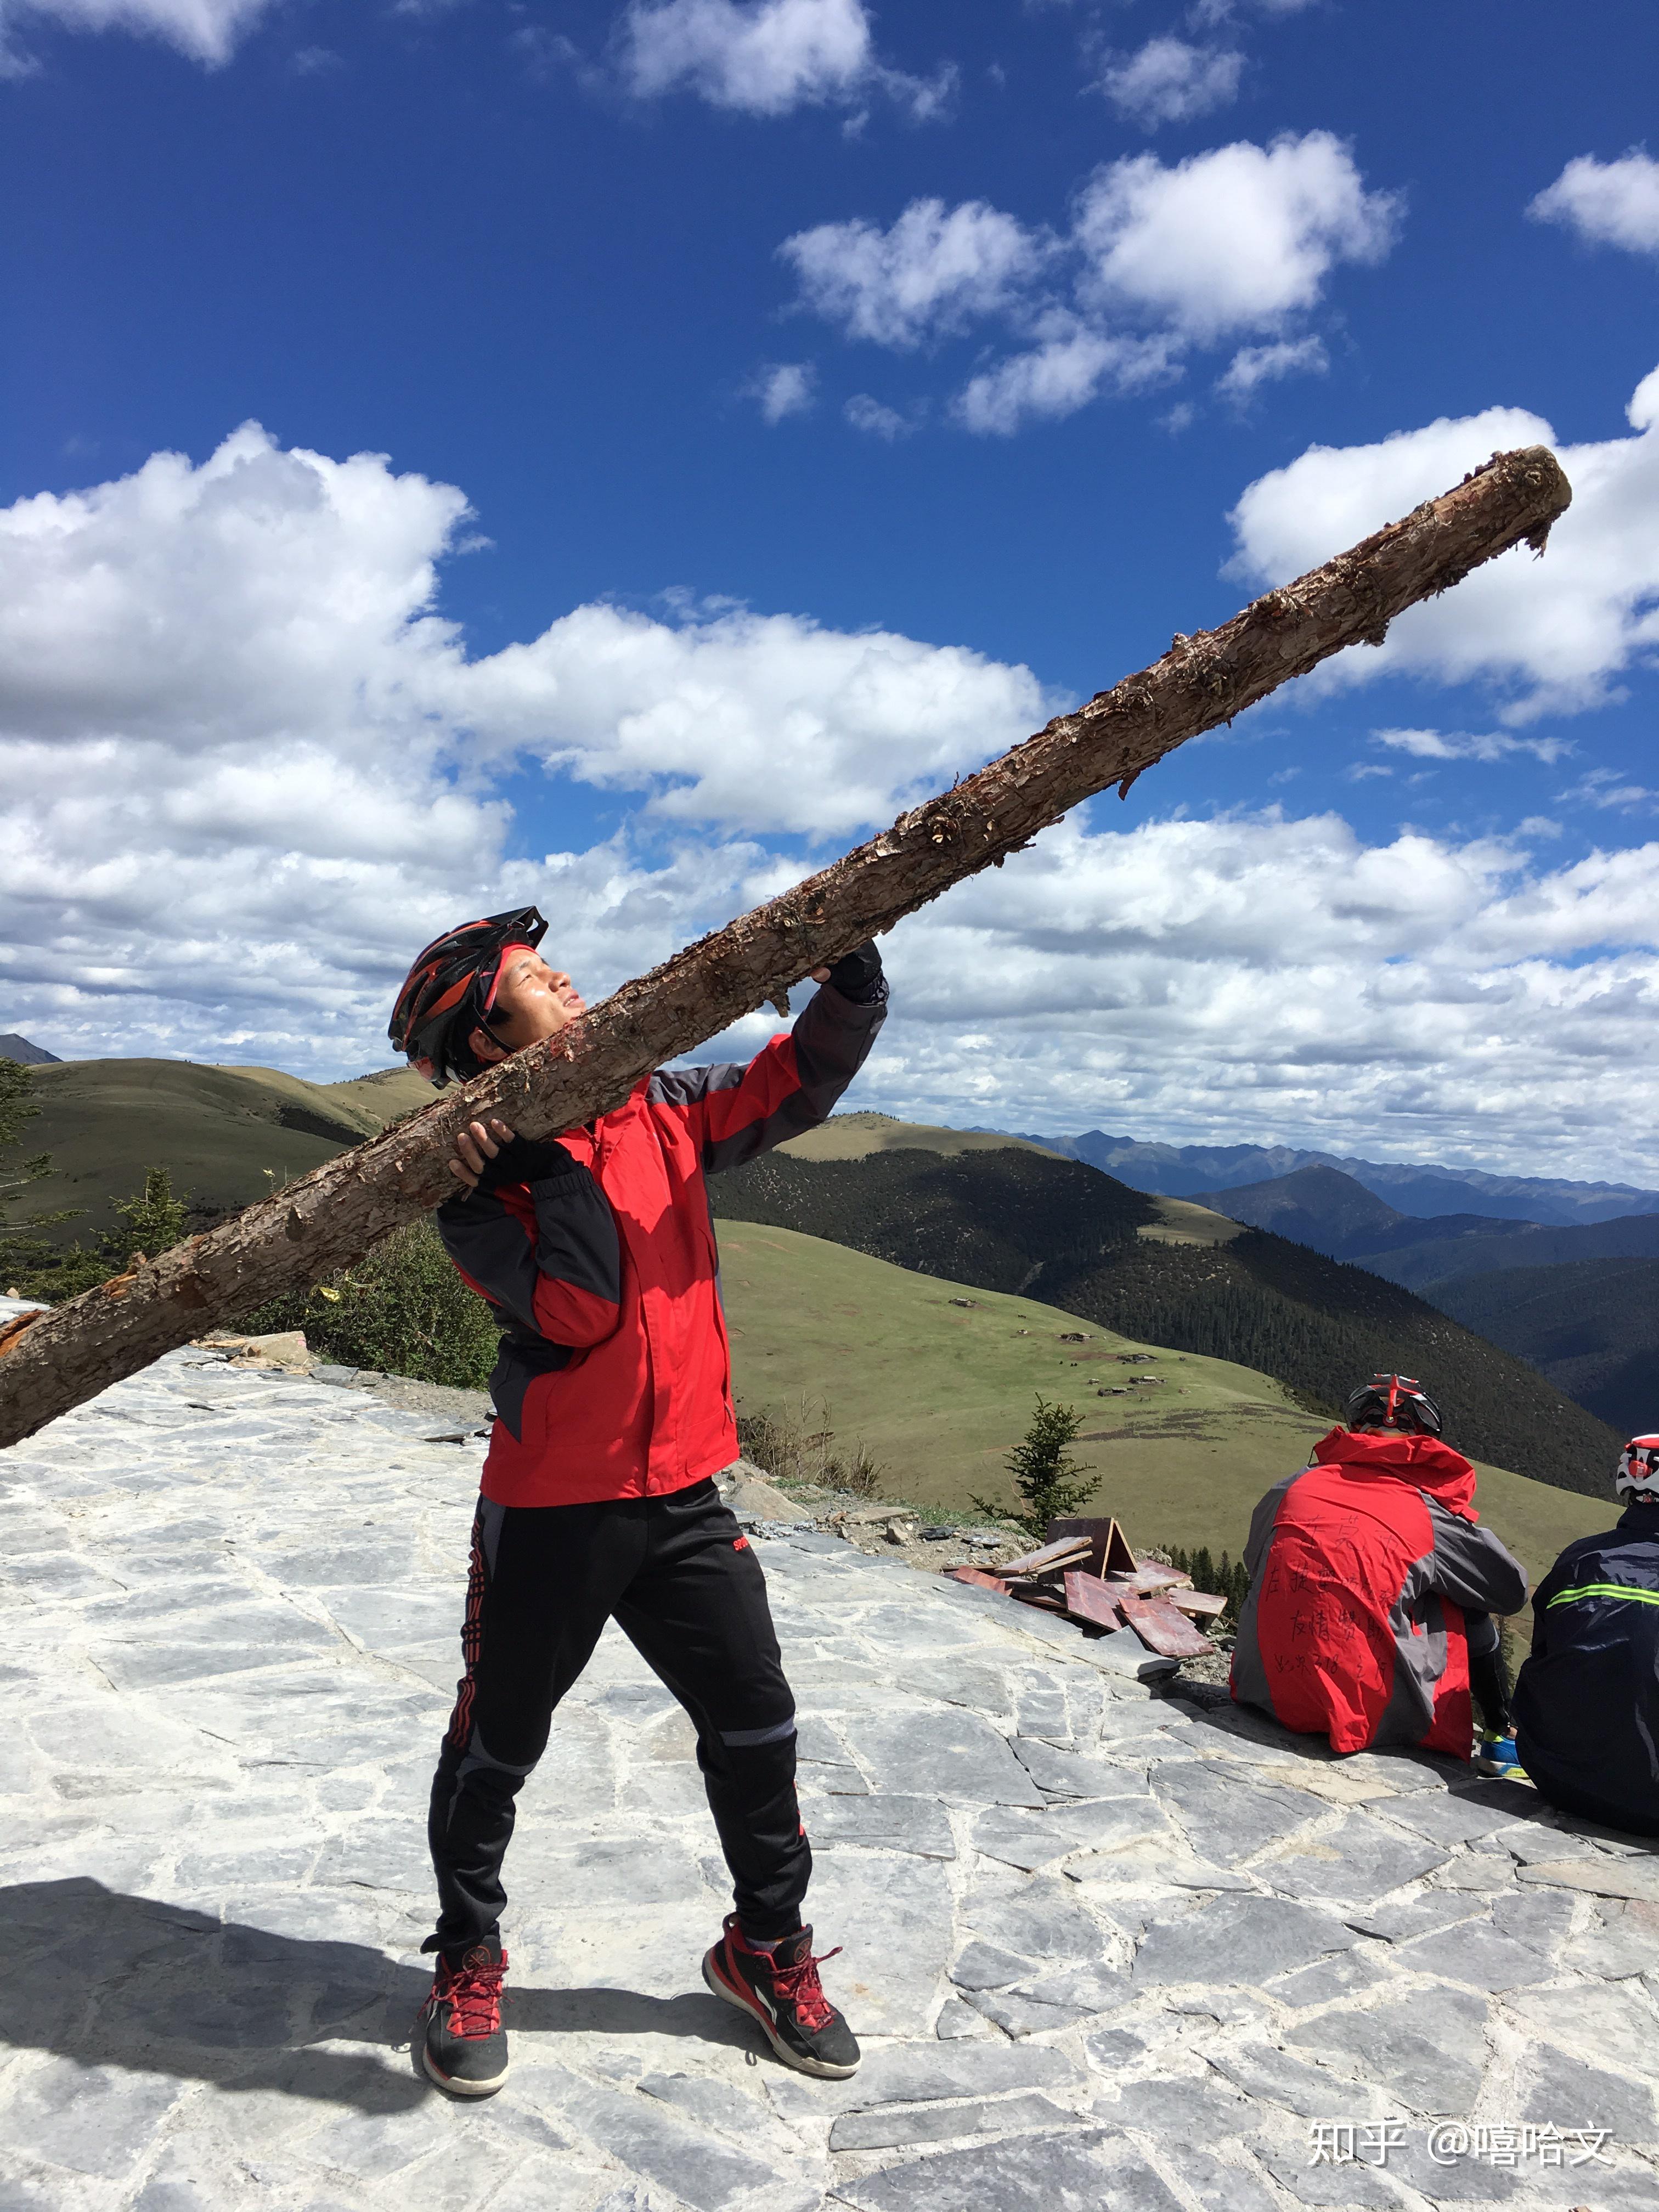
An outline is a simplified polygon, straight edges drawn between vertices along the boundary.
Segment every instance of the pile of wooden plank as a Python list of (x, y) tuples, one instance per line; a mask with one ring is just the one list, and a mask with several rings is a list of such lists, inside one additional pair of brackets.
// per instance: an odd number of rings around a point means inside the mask
[(1158, 1562), (1138, 1563), (1115, 1518), (1051, 1521), (1043, 1546), (990, 1572), (966, 1565), (950, 1571), (952, 1578), (1074, 1620), (1087, 1632), (1103, 1632), (1132, 1627), (1149, 1651), (1179, 1660), (1208, 1655), (1218, 1648), (1196, 1624), (1218, 1620), (1226, 1606), (1224, 1597), (1194, 1590), (1189, 1577)]

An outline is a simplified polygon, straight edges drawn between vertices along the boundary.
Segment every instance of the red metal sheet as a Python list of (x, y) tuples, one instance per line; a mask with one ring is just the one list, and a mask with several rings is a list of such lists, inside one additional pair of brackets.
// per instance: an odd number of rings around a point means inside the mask
[(1090, 1546), (1087, 1537), (1066, 1537), (1033, 1551), (1003, 1566), (1000, 1571), (1005, 1577), (1013, 1577), (1046, 1573), (1087, 1555)]
[(1179, 1658), (1203, 1656), (1214, 1652), (1215, 1645), (1167, 1601), (1158, 1597), (1143, 1597), (1125, 1590), (1116, 1600), (1126, 1619), (1152, 1650), (1165, 1656)]
[(1064, 1576), (1065, 1607), (1071, 1616), (1113, 1631), (1124, 1625), (1116, 1601), (1106, 1584), (1097, 1577), (1080, 1571), (1070, 1571)]

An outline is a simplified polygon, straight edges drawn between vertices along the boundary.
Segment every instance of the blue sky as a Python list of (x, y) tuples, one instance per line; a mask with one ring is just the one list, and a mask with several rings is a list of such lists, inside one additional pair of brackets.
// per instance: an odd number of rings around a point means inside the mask
[(1641, 153), (1656, 41), (1650, 8), (1603, 4), (1562, 39), (1559, 9), (979, 0), (879, 10), (851, 0), (641, 0), (635, 7), (349, 5), (337, 0), (0, 0), (0, 273), (9, 309), (0, 434), (0, 734), (19, 869), (3, 906), (0, 1019), (68, 1054), (163, 1052), (347, 1074), (384, 1058), (382, 1006), (410, 951), (451, 913), (538, 896), (586, 980), (604, 988), (1093, 690), (1452, 480), (1493, 445), (1554, 431), (1581, 497), (1535, 574), (1471, 586), (1373, 654), (1185, 751), (890, 941), (900, 999), (865, 1102), (948, 1120), (1266, 1141), (1659, 1181), (1659, 1146), (1622, 1073), (1652, 1023), (1652, 608), (1659, 593), (1659, 386), (1626, 414), (1658, 360), (1659, 167)]

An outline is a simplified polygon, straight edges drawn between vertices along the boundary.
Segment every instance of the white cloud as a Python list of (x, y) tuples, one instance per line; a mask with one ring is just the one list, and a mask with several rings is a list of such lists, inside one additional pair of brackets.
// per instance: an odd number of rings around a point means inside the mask
[(799, 276), (802, 303), (852, 337), (903, 349), (1006, 309), (1036, 273), (1051, 249), (1051, 240), (982, 202), (968, 202), (947, 210), (942, 200), (929, 198), (913, 202), (887, 230), (863, 219), (824, 224), (789, 237), (778, 250)]
[(1558, 222), (1577, 231), (1586, 241), (1617, 246), (1633, 252), (1659, 252), (1659, 161), (1634, 149), (1620, 159), (1604, 163), (1588, 155), (1569, 161), (1558, 180), (1532, 200), (1527, 212), (1535, 220)]
[(1000, 871), (967, 883), (888, 939), (895, 1007), (864, 1095), (915, 1117), (1063, 1132), (1099, 1126), (1155, 1137), (1295, 1141), (1394, 1158), (1463, 1158), (1535, 1173), (1627, 1174), (1659, 1183), (1659, 1150), (1644, 1103), (1624, 1080), (1631, 1044), (1659, 1015), (1659, 917), (1648, 894), (1659, 844), (1540, 872), (1524, 848), (1499, 841), (1453, 842), (1409, 830), (1370, 846), (1336, 816), (1289, 821), (1276, 812), (1217, 822), (1169, 822), (1092, 835), (1073, 816)]
[(1387, 728), (1372, 732), (1374, 740), (1387, 748), (1408, 753), (1414, 757), (1444, 762), (1468, 759), (1491, 765), (1522, 751), (1547, 764), (1552, 764), (1573, 751), (1572, 741), (1559, 738), (1522, 739), (1499, 733), (1443, 732), (1425, 728)]
[(1103, 385), (1122, 392), (1161, 380), (1173, 370), (1172, 349), (1165, 341), (1109, 336), (1091, 327), (1074, 325), (1059, 330), (1037, 346), (972, 378), (955, 401), (953, 413), (964, 428), (979, 434), (1012, 435), (1031, 420), (1064, 418), (1093, 401)]
[(228, 61), (245, 33), (270, 8), (274, 0), (0, 0), (0, 58), (8, 52), (7, 33), (32, 19), (48, 18), (77, 32), (98, 32), (113, 29), (157, 36), (205, 65), (216, 66)]
[(771, 427), (789, 417), (810, 413), (814, 404), (817, 372), (812, 363), (769, 363), (746, 387), (747, 395), (757, 399), (763, 420)]
[(1575, 447), (1558, 445), (1549, 422), (1521, 409), (1496, 407), (1469, 418), (1443, 419), (1369, 446), (1310, 448), (1297, 459), (1251, 483), (1231, 514), (1239, 548), (1229, 572), (1261, 585), (1288, 581), (1446, 488), (1497, 450), (1540, 442), (1554, 446), (1574, 488), (1573, 505), (1554, 529), (1541, 562), (1518, 550), (1474, 573), (1450, 596), (1413, 609), (1395, 623), (1382, 647), (1346, 652), (1306, 681), (1310, 696), (1388, 673), (1408, 673), (1447, 682), (1489, 681), (1510, 695), (1499, 719), (1513, 726), (1549, 711), (1582, 711), (1618, 696), (1618, 678), (1659, 647), (1659, 370), (1639, 385), (1627, 411), (1635, 435)]
[[(1016, 337), (1018, 349), (977, 370), (949, 411), (966, 428), (1006, 434), (1028, 421), (1073, 413), (1103, 392), (1140, 388), (1172, 371), (1185, 351), (1252, 331), (1272, 334), (1318, 303), (1328, 273), (1339, 262), (1378, 260), (1391, 245), (1399, 210), (1389, 194), (1367, 191), (1347, 149), (1326, 132), (1260, 146), (1235, 143), (1169, 168), (1146, 155), (1098, 170), (1079, 194), (1068, 235), (1034, 228), (981, 200), (949, 207), (938, 198), (913, 201), (887, 229), (863, 217), (821, 225), (787, 239), (779, 250), (799, 279), (799, 305), (838, 326), (846, 337), (909, 350), (995, 320)], [(1236, 401), (1270, 379), (1328, 366), (1320, 337), (1307, 333), (1239, 349), (1218, 388)]]
[(632, 0), (621, 27), (623, 79), (635, 96), (647, 98), (689, 89), (714, 106), (766, 117), (780, 117), (804, 106), (851, 106), (878, 92), (908, 108), (918, 121), (942, 113), (955, 83), (948, 68), (926, 81), (883, 65), (876, 53), (869, 15), (860, 0)]
[[(1197, 25), (1212, 27), (1233, 21), (1240, 11), (1238, 0), (1195, 0), (1190, 10), (1190, 20)], [(1255, 0), (1262, 13), (1271, 15), (1288, 15), (1320, 3), (1320, 0)]]
[(1244, 58), (1238, 52), (1195, 47), (1171, 35), (1153, 38), (1133, 54), (1112, 59), (1105, 68), (1097, 87), (1121, 113), (1150, 131), (1166, 123), (1186, 121), (1231, 102), (1237, 96)]
[(1400, 207), (1393, 195), (1367, 190), (1346, 147), (1328, 132), (1315, 131), (1301, 137), (1282, 137), (1266, 149), (1244, 141), (1209, 151), (1168, 168), (1150, 154), (1122, 160), (1095, 173), (1079, 197), (1073, 234), (1091, 264), (1085, 295), (1158, 317), (1197, 340), (1212, 342), (1234, 331), (1271, 331), (1317, 303), (1330, 270), (1342, 262), (1374, 263), (1387, 255), (1396, 233)]
[[(837, 634), (801, 617), (725, 610), (668, 623), (603, 605), (577, 607), (529, 642), (476, 660), (434, 607), (439, 568), (470, 521), (463, 495), (366, 454), (343, 461), (281, 448), (248, 425), (200, 465), (159, 453), (132, 477), (71, 495), (41, 494), (0, 513), (0, 984), (7, 1026), (46, 1023), (61, 1051), (143, 1050), (282, 1060), (301, 1069), (380, 1060), (385, 998), (413, 948), (459, 908), (566, 901), (583, 960), (608, 987), (793, 872), (746, 840), (754, 828), (847, 838), (1036, 727), (1052, 707), (1028, 672), (888, 633)], [(665, 861), (624, 846), (528, 857), (492, 779), (541, 761), (559, 775), (640, 797), (640, 834), (688, 842)]]
[(532, 643), (512, 646), (477, 664), (452, 659), (425, 696), (488, 753), (526, 753), (587, 783), (647, 794), (648, 811), (665, 818), (829, 837), (888, 818), (960, 768), (1028, 733), (1042, 718), (1046, 702), (1030, 672), (989, 662), (964, 648), (930, 647), (889, 632), (830, 632), (799, 616), (726, 612), (674, 625), (605, 605), (586, 605), (557, 619)]
[[(344, 461), (281, 450), (250, 427), (200, 466), (163, 454), (122, 482), (17, 502), (0, 518), (0, 1023), (71, 1054), (143, 1051), (268, 1062), (325, 1075), (384, 1063), (386, 1003), (415, 945), (459, 914), (534, 900), (553, 918), (556, 952), (599, 993), (793, 878), (803, 862), (764, 849), (756, 832), (805, 828), (841, 838), (1037, 725), (1048, 706), (1030, 676), (960, 651), (731, 611), (666, 623), (603, 605), (574, 609), (529, 642), (475, 660), (434, 606), (440, 563), (471, 524), (462, 494), (363, 454)], [(1514, 1164), (1659, 1178), (1649, 1115), (1621, 1073), (1659, 1006), (1654, 847), (1540, 871), (1513, 844), (1400, 833), (1378, 849), (1335, 818), (1269, 815), (1097, 830), (1078, 816), (901, 927), (887, 942), (896, 1010), (860, 1096), (928, 1117), (1030, 1127), (1130, 1127), (1143, 1133), (1277, 1136), (1394, 1155), (1490, 1157), (1500, 1140)], [(529, 851), (492, 780), (538, 757), (647, 802), (617, 837)], [(1615, 811), (1629, 787), (1594, 783)]]
[(1604, 811), (1651, 811), (1659, 794), (1650, 788), (1622, 780), (1618, 771), (1605, 767), (1589, 771), (1576, 786), (1559, 795)]
[(868, 394), (860, 392), (848, 398), (843, 409), (844, 418), (852, 428), (890, 443), (909, 434), (916, 426), (913, 420)]
[(1330, 366), (1323, 342), (1315, 334), (1298, 340), (1280, 340), (1263, 346), (1240, 348), (1216, 386), (1217, 392), (1224, 397), (1243, 404), (1263, 384), (1300, 374), (1323, 374)]

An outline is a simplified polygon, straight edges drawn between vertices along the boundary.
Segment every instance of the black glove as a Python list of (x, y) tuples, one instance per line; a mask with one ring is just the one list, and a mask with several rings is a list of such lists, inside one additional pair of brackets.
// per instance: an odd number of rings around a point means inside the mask
[(878, 950), (873, 941), (867, 941), (836, 962), (830, 969), (827, 981), (851, 1002), (863, 1006), (878, 1003), (889, 995)]
[(580, 1172), (580, 1164), (557, 1140), (536, 1140), (518, 1137), (501, 1144), (495, 1158), (486, 1159), (476, 1187), (479, 1192), (492, 1192), (505, 1185), (532, 1183)]

